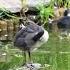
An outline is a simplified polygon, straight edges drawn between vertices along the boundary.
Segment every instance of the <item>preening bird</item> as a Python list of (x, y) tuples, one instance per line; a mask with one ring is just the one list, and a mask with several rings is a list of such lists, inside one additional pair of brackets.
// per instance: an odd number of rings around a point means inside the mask
[(43, 44), (47, 42), (49, 37), (49, 35), (47, 31), (41, 26), (40, 26), (35, 23), (31, 21), (28, 21), (27, 24), (29, 25), (25, 26), (24, 26), (16, 33), (14, 41), (14, 45), (23, 51), (24, 51), (25, 61), (26, 64), (26, 52), (28, 52), (29, 58), (29, 59), (30, 64), (32, 60), (31, 59), (31, 51), (32, 51), (39, 47)]

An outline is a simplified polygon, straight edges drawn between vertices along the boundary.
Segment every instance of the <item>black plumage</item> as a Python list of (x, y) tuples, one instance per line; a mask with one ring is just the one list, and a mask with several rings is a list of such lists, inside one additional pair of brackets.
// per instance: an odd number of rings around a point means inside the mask
[(61, 18), (60, 18), (57, 24), (58, 28), (63, 29), (70, 29), (70, 17), (69, 16), (65, 16)]
[(59, 19), (57, 23), (57, 25), (58, 29), (62, 32), (60, 33), (66, 36), (70, 33), (70, 10), (68, 8), (66, 11), (65, 9), (64, 16)]

